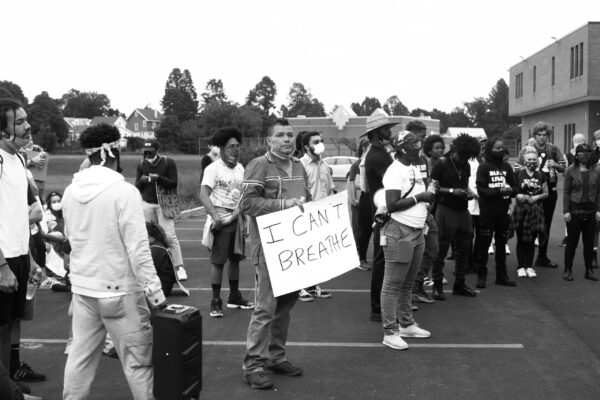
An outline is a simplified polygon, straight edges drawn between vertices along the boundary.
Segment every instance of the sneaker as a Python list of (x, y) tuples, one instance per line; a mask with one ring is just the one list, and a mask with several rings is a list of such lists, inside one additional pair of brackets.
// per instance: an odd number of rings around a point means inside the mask
[(557, 264), (553, 262), (548, 258), (543, 259), (537, 258), (535, 262), (535, 266), (537, 267), (552, 268), (558, 268), (558, 266)]
[(530, 267), (526, 269), (526, 273), (529, 278), (536, 278), (537, 276), (536, 271), (531, 267)]
[(222, 300), (219, 298), (214, 298), (211, 300), (210, 309), (210, 316), (218, 318), (223, 317)]
[(117, 359), (119, 358), (115, 347), (113, 346), (105, 346), (102, 352), (103, 352), (103, 354), (109, 357)]
[(399, 327), (399, 334), (401, 337), (424, 338), (429, 338), (431, 335), (431, 333), (419, 327), (417, 323), (413, 323), (413, 324), (405, 328), (401, 327)]
[(433, 286), (433, 280), (431, 278), (427, 277), (425, 277), (424, 280), (423, 285), (428, 287)]
[(510, 249), (507, 243), (505, 246), (505, 253), (506, 255), (510, 255), (511, 253)]
[(27, 394), (23, 394), (23, 399), (26, 400), (43, 400), (43, 398), (38, 396), (35, 396)]
[(565, 247), (567, 243), (567, 237), (565, 236), (559, 244), (558, 246), (561, 247)]
[(534, 242), (534, 246), (537, 247), (539, 247), (539, 240), (537, 237)]
[(227, 305), (227, 308), (231, 308), (252, 309), (255, 307), (255, 304), (248, 300), (242, 297), (241, 292), (238, 291), (236, 295), (233, 296), (230, 294)]
[(518, 268), (517, 270), (517, 274), (518, 278), (527, 278), (528, 276), (528, 275), (525, 268)]
[(305, 302), (310, 302), (314, 301), (314, 299), (312, 295), (304, 289), (301, 289), (299, 293), (299, 300)]
[(408, 344), (404, 341), (400, 335), (396, 333), (397, 334), (386, 335), (385, 334), (383, 339), (382, 344), (396, 350), (404, 350), (408, 348)]
[(494, 254), (495, 250), (494, 252), (494, 245), (490, 245), (488, 250), (488, 254)]
[(244, 374), (244, 382), (249, 385), (253, 389), (271, 389), (274, 385), (273, 381), (268, 377), (264, 371), (260, 370), (253, 373), (248, 374)]
[(366, 260), (360, 260), (360, 262), (357, 268), (364, 271), (368, 271), (371, 269), (370, 266)]
[(177, 268), (177, 279), (180, 281), (184, 281), (188, 279), (187, 273), (183, 266), (184, 265), (182, 265)]
[(331, 298), (333, 295), (329, 292), (322, 290), (319, 285), (316, 285), (314, 289), (310, 289), (309, 288), (308, 293), (314, 297), (321, 298)]
[(442, 279), (442, 284), (448, 284), (448, 280), (445, 278)]
[(21, 362), (18, 368), (13, 377), (14, 381), (38, 382), (45, 381), (46, 377), (44, 374), (38, 373), (32, 370), (30, 366), (24, 362)]
[(293, 366), (289, 361), (283, 361), (283, 362), (270, 366), (267, 369), (275, 374), (283, 375), (288, 376), (294, 377), (299, 376), (303, 374), (303, 368)]
[(418, 309), (419, 309), (417, 305), (411, 304), (411, 311), (418, 311)]
[(423, 285), (422, 283), (418, 283), (413, 291), (413, 302), (428, 303), (426, 304), (433, 303), (434, 301), (425, 290)]

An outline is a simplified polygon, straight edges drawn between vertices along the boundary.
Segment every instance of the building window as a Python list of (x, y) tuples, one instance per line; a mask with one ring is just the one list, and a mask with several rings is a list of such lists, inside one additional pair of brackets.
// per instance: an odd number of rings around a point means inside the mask
[(570, 64), (570, 78), (572, 79), (583, 75), (583, 65), (584, 61), (583, 50), (583, 43), (582, 43), (570, 48), (571, 61)]
[(576, 124), (572, 123), (570, 124), (565, 124), (564, 127), (564, 146), (565, 152), (570, 150), (572, 148), (573, 142), (573, 136), (575, 135), (576, 129)]
[(533, 68), (533, 91), (535, 94), (536, 90), (536, 82), (537, 68), (535, 65)]
[(147, 121), (145, 119), (143, 122), (143, 126), (145, 129), (147, 125)]
[(555, 84), (555, 59), (554, 55), (551, 59), (551, 85), (554, 86)]
[(134, 126), (134, 131), (137, 131), (135, 132), (139, 131), (139, 127), (138, 123), (135, 123)]
[(579, 76), (582, 76), (583, 74), (583, 61), (584, 63), (583, 54), (583, 43), (580, 43), (579, 46)]
[(521, 98), (523, 94), (523, 73), (520, 73), (515, 75), (515, 98)]

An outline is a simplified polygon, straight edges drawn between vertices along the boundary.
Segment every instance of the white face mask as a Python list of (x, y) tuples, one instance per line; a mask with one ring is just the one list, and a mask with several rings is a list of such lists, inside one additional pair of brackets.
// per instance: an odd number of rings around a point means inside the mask
[(325, 149), (325, 147), (323, 143), (319, 143), (314, 146), (314, 154), (316, 155), (320, 155), (324, 153)]
[(54, 211), (61, 211), (62, 209), (62, 203), (53, 203), (52, 202), (51, 207)]

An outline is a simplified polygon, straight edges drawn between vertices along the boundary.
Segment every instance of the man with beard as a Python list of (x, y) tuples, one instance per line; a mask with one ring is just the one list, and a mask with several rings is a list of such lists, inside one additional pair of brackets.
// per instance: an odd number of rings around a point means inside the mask
[(158, 154), (158, 142), (154, 139), (145, 140), (142, 150), (143, 154), (143, 160), (138, 164), (135, 185), (142, 194), (143, 204), (143, 208), (146, 221), (153, 221), (162, 227), (165, 232), (168, 243), (173, 259), (173, 263), (176, 269), (178, 280), (187, 280), (187, 274), (183, 266), (183, 259), (178, 239), (176, 235), (174, 219), (164, 215), (158, 202), (157, 193), (157, 186), (169, 190), (174, 190), (177, 188), (178, 178), (176, 165), (173, 159)]
[[(212, 230), (214, 238), (211, 250), (211, 283), (213, 295), (210, 306), (210, 317), (223, 317), (222, 302), (220, 294), (224, 265), (229, 260), (228, 269), (230, 290), (227, 307), (232, 308), (250, 309), (254, 307), (253, 303), (243, 298), (239, 289), (239, 263), (243, 256), (244, 230), (243, 217), (240, 213), (239, 204), (241, 199), (244, 168), (237, 162), (239, 157), (242, 138), (241, 132), (234, 128), (222, 128), (212, 137), (212, 144), (219, 148), (221, 157), (208, 165), (205, 171), (200, 192), (200, 199), (207, 213), (212, 219)], [(242, 243), (242, 248), (235, 249), (235, 242)]]

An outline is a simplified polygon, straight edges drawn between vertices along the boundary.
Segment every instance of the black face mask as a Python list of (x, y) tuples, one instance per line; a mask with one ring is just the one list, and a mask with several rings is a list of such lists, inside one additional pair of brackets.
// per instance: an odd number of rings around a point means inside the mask
[(491, 157), (494, 161), (499, 162), (501, 162), (503, 159), (505, 154), (506, 153), (502, 150), (498, 151), (491, 151)]

